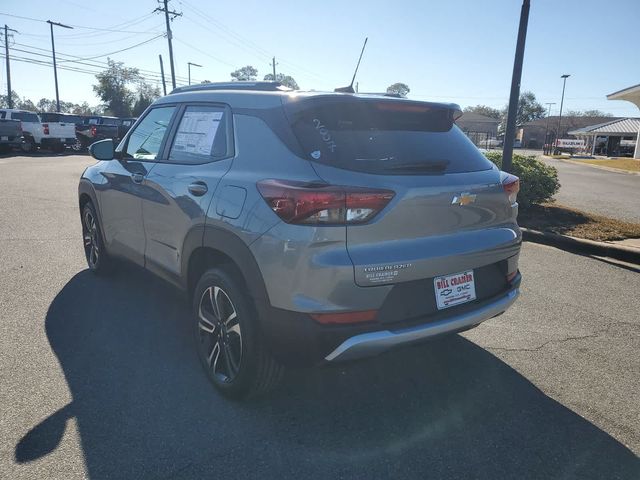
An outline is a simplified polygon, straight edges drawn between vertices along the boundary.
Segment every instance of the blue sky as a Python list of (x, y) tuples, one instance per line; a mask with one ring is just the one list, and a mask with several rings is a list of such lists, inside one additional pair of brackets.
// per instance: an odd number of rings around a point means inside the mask
[[(303, 89), (325, 90), (348, 84), (365, 35), (369, 40), (358, 77), (360, 91), (383, 91), (389, 84), (400, 81), (410, 85), (412, 99), (456, 102), (463, 106), (479, 104), (502, 107), (508, 99), (521, 0), (360, 1), (248, 0), (233, 2), (195, 0), (172, 0), (170, 6), (184, 14), (172, 22), (177, 75), (187, 78), (187, 61), (204, 65), (191, 71), (194, 80), (229, 81), (229, 71), (248, 64), (257, 67), (261, 76), (269, 72), (271, 56), (276, 55), (278, 71), (292, 75)], [(562, 83), (559, 75), (569, 73), (564, 110), (601, 109), (618, 116), (640, 116), (638, 109), (631, 103), (605, 100), (608, 93), (640, 83), (639, 43), (637, 32), (640, 9), (639, 0), (532, 0), (521, 90), (533, 90), (541, 103), (556, 102), (552, 114), (559, 108)], [(77, 26), (74, 30), (56, 29), (56, 49), (62, 59), (95, 57), (149, 40), (164, 31), (164, 17), (150, 14), (157, 5), (155, 0), (85, 2), (81, 0), (2, 0), (0, 13), (61, 22)], [(19, 31), (11, 42), (13, 55), (49, 62), (50, 44), (48, 24), (0, 14), (0, 22)], [(19, 94), (35, 101), (42, 97), (55, 98), (52, 67), (12, 61), (12, 86)], [(161, 37), (110, 57), (157, 75), (159, 52), (165, 58), (165, 72), (169, 74), (167, 39)], [(92, 74), (59, 70), (60, 100), (98, 104), (91, 87), (95, 80)], [(60, 65), (98, 71), (105, 57), (98, 57), (79, 65), (68, 61)], [(0, 89), (6, 91), (6, 75), (3, 58), (0, 74)]]

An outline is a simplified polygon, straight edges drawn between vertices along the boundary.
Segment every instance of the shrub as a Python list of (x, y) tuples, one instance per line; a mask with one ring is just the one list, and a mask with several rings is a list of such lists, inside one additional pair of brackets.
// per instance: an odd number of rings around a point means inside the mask
[[(527, 156), (514, 154), (512, 164), (512, 173), (520, 178), (520, 191), (518, 195), (518, 203), (522, 208), (526, 208), (534, 204), (539, 204), (551, 201), (554, 194), (559, 190), (560, 186), (556, 168), (548, 165), (532, 156)], [(485, 153), (486, 157), (502, 169), (502, 152), (497, 151)]]

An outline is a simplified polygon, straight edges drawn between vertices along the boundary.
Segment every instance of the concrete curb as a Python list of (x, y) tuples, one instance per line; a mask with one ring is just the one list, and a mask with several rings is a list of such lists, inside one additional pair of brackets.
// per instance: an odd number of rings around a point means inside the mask
[(561, 249), (575, 252), (612, 258), (634, 264), (640, 265), (640, 249), (611, 244), (610, 243), (581, 239), (573, 237), (546, 232), (542, 232), (521, 227), (524, 240), (554, 246)]

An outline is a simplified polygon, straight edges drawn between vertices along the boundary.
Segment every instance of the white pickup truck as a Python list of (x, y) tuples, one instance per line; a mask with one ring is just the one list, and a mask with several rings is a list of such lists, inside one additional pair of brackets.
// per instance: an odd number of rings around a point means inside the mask
[(29, 111), (13, 109), (0, 109), (0, 118), (5, 119), (20, 120), (23, 134), (23, 141), (20, 148), (26, 153), (33, 151), (38, 147), (45, 149), (49, 149), (55, 152), (63, 152), (66, 145), (73, 145), (76, 141), (75, 124), (63, 122), (54, 122), (42, 123), (37, 114)]

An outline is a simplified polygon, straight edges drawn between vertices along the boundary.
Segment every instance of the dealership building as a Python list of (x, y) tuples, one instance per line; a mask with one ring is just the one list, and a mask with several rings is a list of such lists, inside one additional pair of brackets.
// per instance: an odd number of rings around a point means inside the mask
[[(640, 84), (606, 95), (608, 100), (622, 100), (632, 102), (640, 109)], [(640, 160), (640, 121), (635, 126), (635, 144), (633, 157)]]
[(612, 157), (617, 157), (624, 156), (637, 158), (638, 148), (638, 133), (640, 130), (640, 118), (621, 118), (569, 131), (568, 135), (584, 141), (584, 146), (580, 148), (587, 153), (594, 155), (602, 155)]

